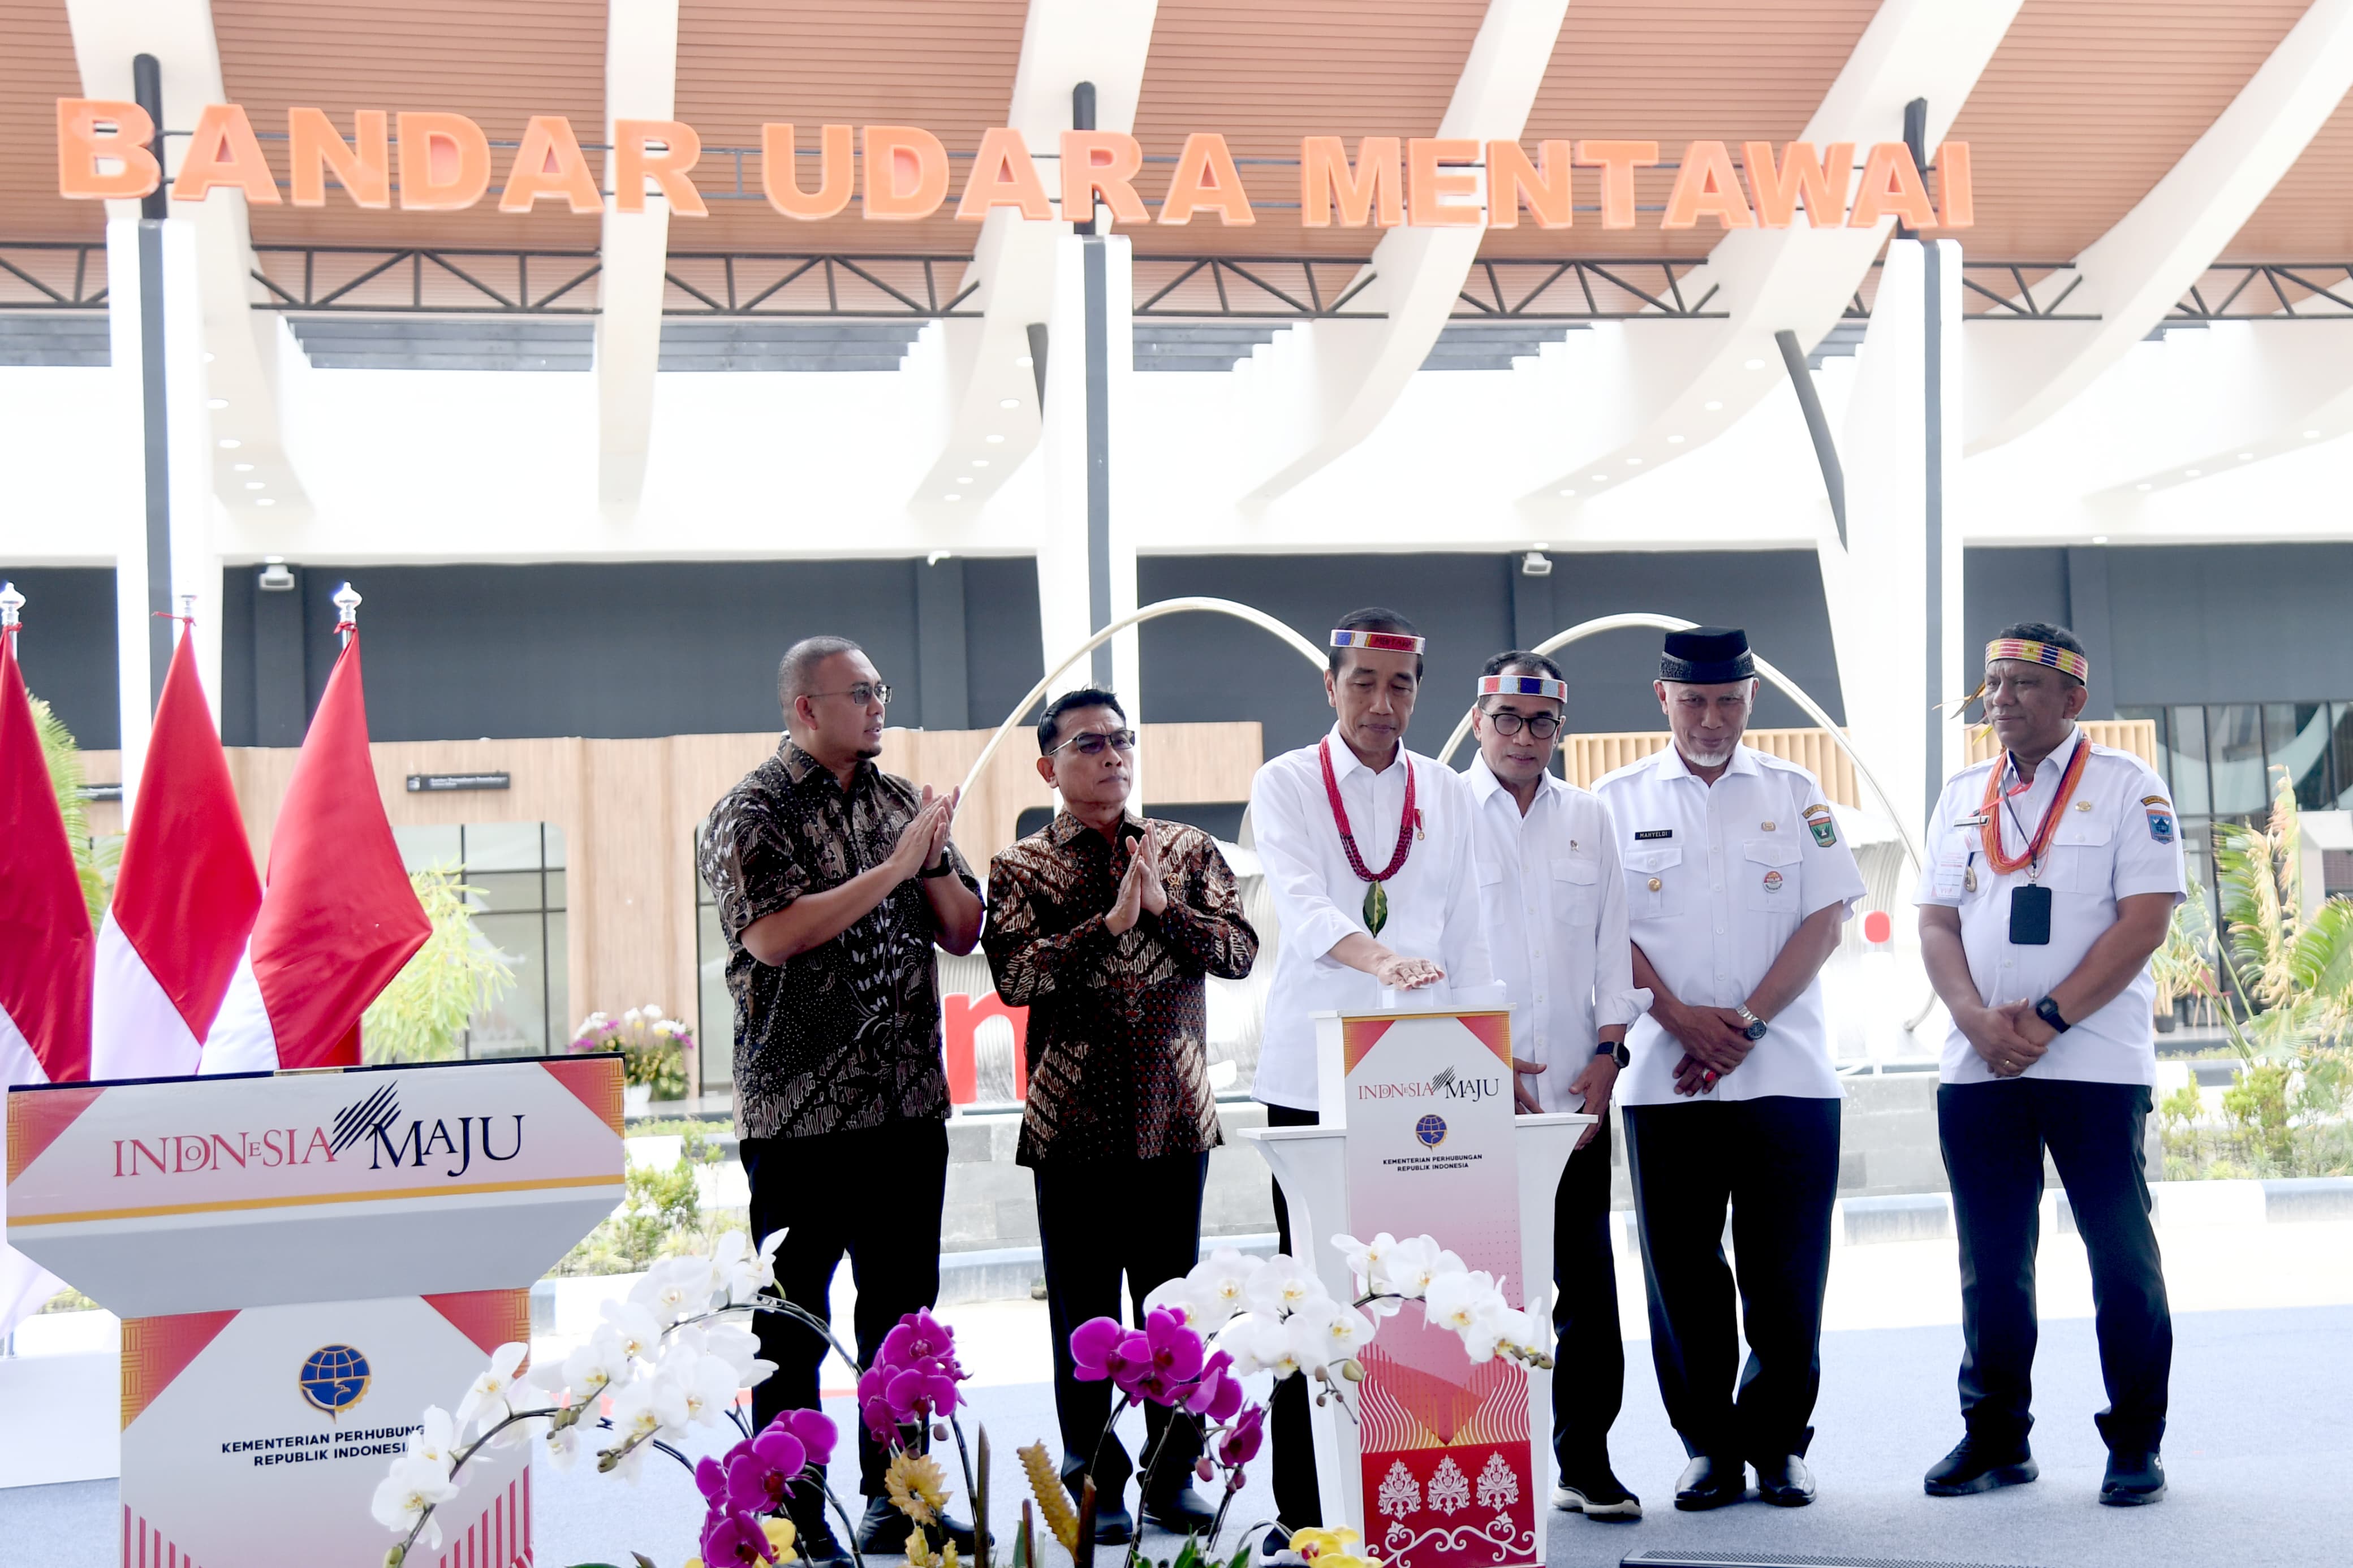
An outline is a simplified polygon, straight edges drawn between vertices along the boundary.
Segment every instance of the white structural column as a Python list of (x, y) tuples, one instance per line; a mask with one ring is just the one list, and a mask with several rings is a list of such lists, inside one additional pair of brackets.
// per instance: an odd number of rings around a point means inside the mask
[[(1351, 299), (1349, 310), (1385, 314), (1374, 321), (1315, 321), (1293, 329), (1257, 359), (1249, 389), (1250, 427), (1261, 440), (1248, 492), (1255, 501), (1278, 498), (1366, 438), (1388, 414), (1431, 350), (1449, 318), (1485, 234), (1482, 224), (1391, 229), (1380, 239), (1367, 266), (1372, 279)], [(1491, 0), (1437, 133), (1440, 139), (1519, 139), (1558, 39), (1568, 0)]]
[[(1784, 375), (1774, 333), (1788, 329), (1810, 349), (1837, 322), (1893, 228), (1892, 217), (1870, 228), (1734, 229), (1716, 244), (1705, 266), (1682, 282), (1683, 298), (1694, 301), (1715, 289), (1708, 310), (1725, 313), (1724, 320), (1608, 325), (1577, 338), (1573, 354), (1545, 363), (1525, 447), (1533, 456), (1523, 493), (1538, 518), (1569, 510), (1560, 489), (1591, 493), (1590, 473), (1624, 476), (1634, 461), (1654, 465), (1694, 451), (1752, 409)], [(1905, 104), (1918, 98), (1927, 101), (1926, 142), (1933, 154), (2010, 24), (2021, 0), (1883, 0), (1799, 138), (1820, 147), (1848, 141), (1862, 149), (1901, 137)]]
[[(1050, 662), (1080, 644), (1102, 626), (1137, 608), (1133, 506), (1120, 504), (1141, 479), (1133, 468), (1137, 447), (1130, 413), (1133, 372), (1132, 252), (1124, 236), (1091, 239), (1068, 234), (1055, 241), (1054, 283), (1048, 322), (1056, 353), (1048, 380), (1039, 454), (1044, 481), (1038, 557), (1042, 642)], [(1107, 531), (1094, 536), (1091, 513), (1091, 369), (1086, 359), (1090, 312), (1086, 250), (1098, 249), (1102, 270), (1101, 379), (1110, 505)], [(1109, 678), (1135, 721), (1139, 690), (1138, 633), (1130, 627), (1109, 644)], [(1057, 692), (1096, 683), (1096, 667), (1084, 659), (1058, 677), (1051, 689)], [(1107, 605), (1096, 605), (1096, 544), (1105, 551), (1100, 575), (1108, 579)]]
[[(633, 512), (642, 490), (650, 442), (659, 353), (670, 211), (666, 198), (649, 179), (643, 212), (619, 212), (608, 187), (603, 217), (595, 357), (599, 412), (598, 478), (600, 504), (609, 515)], [(604, 141), (617, 146), (615, 126), (619, 119), (667, 121), (674, 118), (679, 0), (609, 0)], [(608, 153), (605, 166), (609, 188), (614, 158)]]
[[(1026, 222), (1013, 209), (999, 207), (982, 222), (966, 282), (978, 285), (960, 309), (978, 311), (978, 319), (941, 321), (942, 354), (934, 443), (909, 503), (919, 515), (948, 521), (977, 509), (1039, 445), (1041, 427), (1028, 328), (1049, 321), (1056, 300), (1057, 238), (1071, 232), (1067, 223)], [(1030, 0), (1007, 124), (1020, 132), (1059, 210), (1059, 137), (1071, 127), (1071, 91), (1082, 80), (1096, 87), (1096, 130), (1132, 132), (1156, 10), (1156, 0)], [(1076, 341), (1050, 331), (1050, 354), (1075, 352)]]
[(1923, 832), (1935, 792), (1966, 755), (1959, 717), (1932, 708), (1970, 689), (1962, 642), (1962, 529), (1947, 500), (1959, 489), (1958, 400), (1961, 389), (1960, 246), (1953, 241), (1891, 241), (1839, 440), (1847, 481), (1848, 543), (1842, 550), (1826, 515), (1818, 545), (1848, 728), (1858, 750), (1908, 819), (1902, 826)]
[(2076, 259), (2082, 280), (2068, 299), (2067, 310), (2099, 316), (2096, 321), (2040, 324), (2015, 336), (1973, 333), (1966, 448), (1972, 456), (2020, 436), (2062, 407), (2144, 339), (2231, 241), (2353, 86), (2353, 0), (2316, 0), (2225, 110), (2149, 194)]

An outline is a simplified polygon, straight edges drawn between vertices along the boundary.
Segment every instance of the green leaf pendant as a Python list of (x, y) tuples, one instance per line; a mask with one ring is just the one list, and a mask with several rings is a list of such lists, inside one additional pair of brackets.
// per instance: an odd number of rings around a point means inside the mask
[(1368, 885), (1363, 906), (1365, 921), (1369, 933), (1377, 936), (1388, 920), (1388, 905), (1383, 882), (1374, 881)]

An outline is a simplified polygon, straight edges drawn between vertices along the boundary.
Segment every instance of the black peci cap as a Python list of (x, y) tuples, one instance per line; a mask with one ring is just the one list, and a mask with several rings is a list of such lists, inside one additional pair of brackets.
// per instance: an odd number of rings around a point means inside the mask
[(1723, 684), (1752, 678), (1756, 672), (1745, 632), (1741, 629), (1702, 626), (1667, 633), (1664, 640), (1660, 679), (1690, 684)]

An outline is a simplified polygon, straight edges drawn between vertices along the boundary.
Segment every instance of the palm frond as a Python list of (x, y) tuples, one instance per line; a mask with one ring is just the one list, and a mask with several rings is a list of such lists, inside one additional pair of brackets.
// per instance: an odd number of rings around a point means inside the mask
[(93, 930), (100, 923), (109, 901), (120, 851), (120, 841), (111, 839), (103, 846), (92, 843), (82, 790), (85, 781), (81, 754), (74, 736), (46, 701), (36, 697), (30, 700), (31, 711), (76, 866), (77, 872)]

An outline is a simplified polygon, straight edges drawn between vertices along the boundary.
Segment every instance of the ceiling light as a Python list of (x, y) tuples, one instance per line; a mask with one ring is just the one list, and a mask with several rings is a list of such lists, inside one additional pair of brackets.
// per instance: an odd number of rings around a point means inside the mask
[(1704, 405), (1705, 411), (1713, 412), (1721, 410), (1725, 405), (1719, 400), (1709, 400)]
[(254, 465), (248, 462), (239, 462), (232, 465), (234, 472), (248, 472), (253, 470)]
[(1597, 473), (1591, 476), (1592, 481), (1596, 483), (1607, 483), (1609, 477), (1606, 473)]
[(1034, 367), (1034, 359), (1027, 354), (1017, 357), (1014, 363), (1017, 367), (1026, 369)]
[(203, 363), (214, 363), (216, 356), (214, 353), (207, 351), (202, 355)]
[(2096, 545), (2104, 545), (2109, 542), (2109, 536), (2103, 534), (2092, 536), (2091, 542)]
[(960, 487), (969, 487), (976, 482), (971, 476), (959, 477), (956, 482)]
[(2145, 481), (2139, 483), (2137, 488), (2141, 491), (2147, 491), (2153, 489), (2152, 483)]
[(984, 458), (974, 458), (969, 460), (967, 466), (976, 468), (983, 468), (989, 466), (988, 460)]
[(206, 407), (215, 410), (222, 410), (229, 407), (228, 399), (216, 397), (207, 399)]
[(985, 438), (988, 443), (993, 444), (1002, 443), (1005, 438), (1001, 434), (990, 434)]
[(2303, 438), (2308, 440), (2319, 438), (2322, 433), (2319, 429), (2307, 429), (2302, 432)]
[(1000, 400), (999, 407), (1006, 409), (1015, 409), (1021, 406), (1020, 400), (1017, 398), (1006, 398)]
[(951, 492), (944, 495), (944, 500), (948, 502), (959, 502), (962, 497), (956, 493)]
[(263, 507), (269, 507), (274, 505), (274, 500), (268, 498), (256, 498), (255, 504)]
[(218, 446), (224, 449), (236, 449), (241, 446), (241, 442), (235, 438), (224, 438), (218, 441)]
[(1577, 491), (1573, 489), (1562, 489), (1557, 493), (1562, 499), (1570, 499), (1576, 497)]
[(2238, 455), (2238, 460), (2242, 462), (2252, 460), (2255, 455), (2251, 452), (2242, 452)]
[(1767, 362), (1760, 358), (1753, 358), (1745, 361), (1743, 368), (1752, 372), (1764, 369)]
[(1684, 436), (1678, 434), (1669, 435), (1667, 438), (1668, 444), (1683, 444), (1685, 440)]
[(2184, 469), (2185, 477), (2194, 479), (2201, 476), (2202, 470), (2196, 468)]
[(1626, 465), (1630, 467), (1640, 466), (1643, 460), (1638, 457), (1630, 457), (1625, 459)]
[(244, 487), (248, 490), (259, 490), (266, 488), (265, 482), (257, 480), (248, 480)]

